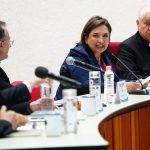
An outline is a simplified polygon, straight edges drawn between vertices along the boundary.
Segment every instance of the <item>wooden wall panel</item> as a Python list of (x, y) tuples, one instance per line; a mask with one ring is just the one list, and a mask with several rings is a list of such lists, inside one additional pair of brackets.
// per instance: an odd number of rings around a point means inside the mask
[(131, 136), (132, 140), (132, 150), (139, 150), (139, 110), (134, 110), (136, 111), (132, 111), (131, 114), (131, 134), (132, 138)]
[(113, 123), (112, 122), (114, 121), (111, 120), (107, 121), (107, 122), (104, 126), (104, 130), (105, 136), (109, 142), (110, 143), (109, 146), (108, 150), (112, 150), (113, 149), (112, 145), (113, 147)]
[(147, 108), (141, 108), (139, 111), (139, 127), (140, 143), (140, 150), (150, 150), (150, 107), (145, 107)]
[(122, 117), (118, 116), (112, 119), (113, 121), (113, 141), (112, 145), (114, 145), (112, 147), (114, 148), (109, 150), (121, 150), (121, 141), (122, 143), (121, 138), (122, 135), (120, 131), (121, 131), (121, 118)]
[(101, 133), (104, 137), (109, 143), (110, 145), (108, 150), (149, 150), (150, 148), (150, 141), (149, 137), (150, 133), (150, 106), (148, 106), (146, 107), (140, 108), (136, 110), (114, 117), (108, 120), (103, 122), (101, 126), (100, 131)]

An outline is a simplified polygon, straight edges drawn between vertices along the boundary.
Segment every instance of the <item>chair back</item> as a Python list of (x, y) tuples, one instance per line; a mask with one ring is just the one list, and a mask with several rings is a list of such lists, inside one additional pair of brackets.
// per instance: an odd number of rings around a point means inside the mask
[[(109, 46), (109, 50), (116, 56), (118, 55), (118, 50), (121, 42), (110, 42)], [(111, 60), (112, 58), (112, 65), (114, 69), (115, 73), (117, 69), (116, 66), (116, 59), (112, 56)]]
[(119, 47), (121, 42), (110, 42), (109, 49), (111, 52), (117, 56)]

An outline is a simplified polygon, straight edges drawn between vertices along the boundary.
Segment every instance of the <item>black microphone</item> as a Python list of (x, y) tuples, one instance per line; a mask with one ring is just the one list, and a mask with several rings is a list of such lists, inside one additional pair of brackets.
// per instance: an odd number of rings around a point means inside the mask
[(71, 57), (67, 57), (66, 59), (66, 63), (69, 65), (73, 65), (85, 70), (90, 71), (99, 71), (104, 73), (104, 71), (103, 70), (99, 68), (84, 62), (82, 62), (78, 60), (77, 60), (70, 56)]
[(43, 78), (47, 78), (47, 77), (58, 81), (63, 84), (64, 87), (67, 88), (80, 88), (81, 87), (81, 83), (75, 80), (73, 80), (67, 77), (63, 76), (58, 76), (48, 71), (48, 69), (44, 67), (40, 66), (36, 68), (35, 71), (35, 75), (38, 77)]
[(136, 79), (137, 80), (138, 80), (141, 85), (142, 89), (140, 90), (138, 90), (131, 92), (128, 93), (133, 94), (145, 95), (149, 95), (150, 94), (147, 90), (147, 89), (144, 88), (144, 86), (141, 81), (138, 77), (127, 65), (122, 62), (124, 61), (122, 61), (114, 54), (110, 51), (109, 51), (113, 57), (119, 61), (121, 65), (125, 67)]
[[(66, 58), (66, 63), (69, 65), (73, 65), (85, 70), (90, 71), (99, 71), (103, 74), (106, 72), (100, 68), (97, 67), (84, 62), (82, 62), (73, 58), (73, 57), (70, 56)], [(118, 75), (114, 72), (114, 75), (117, 76), (115, 77), (119, 79)]]

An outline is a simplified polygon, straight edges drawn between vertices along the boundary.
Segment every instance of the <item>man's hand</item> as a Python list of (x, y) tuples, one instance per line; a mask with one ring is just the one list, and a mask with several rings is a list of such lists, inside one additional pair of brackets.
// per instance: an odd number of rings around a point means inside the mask
[(54, 100), (55, 99), (45, 98), (41, 98), (43, 99), (39, 99), (30, 103), (30, 108), (32, 112), (36, 111), (41, 110), (41, 108), (45, 105), (46, 105), (46, 109), (49, 110), (54, 110), (55, 109)]
[(139, 89), (141, 89), (141, 84), (138, 82), (126, 82), (127, 90), (129, 92), (135, 91)]
[(26, 124), (28, 116), (23, 115), (10, 110), (7, 111), (7, 110), (6, 106), (2, 106), (0, 112), (0, 120), (5, 120), (11, 123), (13, 130), (16, 130), (17, 127), (21, 126)]

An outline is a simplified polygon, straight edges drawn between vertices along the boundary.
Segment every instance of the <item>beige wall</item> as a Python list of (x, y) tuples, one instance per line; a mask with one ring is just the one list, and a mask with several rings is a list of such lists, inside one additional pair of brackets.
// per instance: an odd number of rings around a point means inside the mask
[[(5, 61), (1, 64), (8, 74), (11, 81), (18, 80), (31, 80), (34, 76), (34, 71), (36, 67), (40, 65), (49, 68), (50, 71), (56, 74), (60, 73), (59, 72), (59, 68), (70, 48), (74, 46), (76, 42), (79, 42), (81, 32), (84, 25), (91, 16), (96, 15), (101, 15), (107, 18), (111, 24), (113, 29), (111, 41), (121, 41), (128, 37), (136, 32), (137, 28), (135, 23), (139, 9), (150, 1), (148, 0), (0, 0), (0, 19), (6, 21), (10, 30), (11, 36), (15, 41), (14, 45), (10, 50), (9, 59)], [(54, 82), (53, 93), (54, 93), (59, 82)]]

